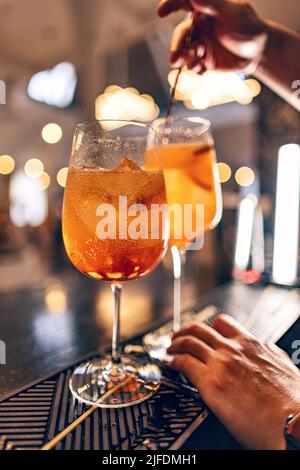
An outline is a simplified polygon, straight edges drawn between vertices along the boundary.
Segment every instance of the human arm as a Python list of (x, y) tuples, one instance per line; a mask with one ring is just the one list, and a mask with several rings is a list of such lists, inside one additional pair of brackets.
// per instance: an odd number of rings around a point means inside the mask
[[(158, 14), (162, 17), (181, 9), (194, 13), (194, 20), (188, 19), (179, 24), (175, 29), (171, 45), (170, 61), (176, 68), (185, 64), (198, 73), (202, 73), (208, 70), (225, 70), (240, 71), (254, 75), (286, 100), (297, 109), (300, 110), (300, 63), (298, 59), (300, 55), (300, 35), (284, 26), (268, 21), (260, 17), (248, 2), (233, 0), (161, 0), (158, 7)], [(187, 38), (191, 38), (187, 48)]]

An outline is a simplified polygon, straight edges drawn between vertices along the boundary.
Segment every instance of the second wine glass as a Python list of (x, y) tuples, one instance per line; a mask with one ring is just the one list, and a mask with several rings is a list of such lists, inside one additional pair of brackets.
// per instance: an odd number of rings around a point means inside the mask
[[(171, 249), (173, 263), (174, 291), (173, 332), (177, 332), (181, 325), (181, 299), (182, 269), (185, 262), (187, 250), (196, 250), (202, 247), (204, 233), (217, 225), (221, 218), (222, 212), (222, 201), (215, 154), (210, 122), (198, 117), (174, 117), (168, 120), (164, 119), (157, 119), (152, 125), (159, 135), (159, 155), (163, 167), (170, 215), (170, 238), (169, 245)], [(167, 360), (166, 348), (171, 344), (172, 329), (162, 334), (149, 334), (144, 339), (145, 346), (151, 356), (161, 360)]]

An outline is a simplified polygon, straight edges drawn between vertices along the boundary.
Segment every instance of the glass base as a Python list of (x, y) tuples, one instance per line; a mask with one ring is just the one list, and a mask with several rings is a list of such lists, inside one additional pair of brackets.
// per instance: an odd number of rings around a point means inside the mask
[(121, 355), (121, 362), (117, 364), (113, 362), (111, 356), (105, 356), (95, 360), (80, 365), (75, 370), (70, 378), (69, 384), (72, 394), (81, 402), (91, 405), (106, 408), (118, 408), (125, 407), (139, 403), (149, 398), (160, 386), (161, 373), (159, 367), (150, 360), (148, 356)]
[(153, 358), (158, 360), (162, 362), (168, 363), (172, 360), (172, 356), (168, 355), (166, 351), (171, 344), (171, 340), (172, 332), (168, 334), (147, 334), (143, 341), (144, 347), (148, 354)]

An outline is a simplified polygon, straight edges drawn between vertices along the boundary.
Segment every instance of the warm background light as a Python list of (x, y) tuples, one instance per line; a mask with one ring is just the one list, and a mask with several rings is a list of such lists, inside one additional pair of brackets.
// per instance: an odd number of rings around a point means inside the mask
[(219, 181), (222, 183), (226, 183), (231, 177), (231, 173), (232, 175), (231, 169), (229, 165), (223, 162), (221, 162), (217, 164), (219, 175)]
[(50, 144), (54, 144), (59, 142), (61, 140), (63, 133), (61, 128), (58, 124), (54, 123), (50, 123), (46, 125), (45, 125), (42, 130), (42, 137), (44, 141)]
[(139, 91), (135, 88), (133, 87), (126, 87), (125, 90), (136, 95), (140, 95)]
[(261, 91), (261, 84), (255, 79), (248, 79), (244, 81), (245, 85), (251, 90), (253, 98), (259, 95)]
[(250, 168), (245, 166), (238, 169), (235, 174), (235, 179), (238, 185), (245, 187), (252, 185), (255, 179), (255, 174), (253, 170)]
[(56, 288), (52, 289), (48, 289), (46, 293), (45, 300), (45, 302), (47, 306), (49, 312), (53, 314), (60, 314), (65, 312), (67, 305), (67, 301), (66, 294), (63, 290)]
[(117, 85), (110, 85), (106, 87), (104, 91), (104, 94), (114, 93), (116, 91), (122, 90), (122, 87), (121, 87)]
[(44, 166), (41, 160), (40, 160), (36, 158), (32, 158), (27, 161), (24, 166), (24, 170), (26, 175), (31, 178), (37, 178), (41, 176), (44, 170)]
[[(238, 74), (231, 72), (224, 72), (208, 71), (201, 76), (190, 70), (183, 70), (179, 78), (176, 91), (176, 99), (184, 102), (185, 106), (189, 109), (205, 109), (209, 107), (236, 101), (240, 104), (245, 105), (250, 104), (254, 98), (260, 93), (261, 89), (260, 83), (254, 79), (243, 80)], [(177, 70), (171, 70), (168, 76), (169, 85), (174, 86)]]
[(68, 172), (68, 168), (66, 167), (64, 167), (59, 170), (57, 174), (57, 181), (60, 186), (64, 188), (65, 188), (66, 184), (67, 176)]
[(4, 155), (0, 156), (0, 173), (4, 175), (7, 175), (13, 172), (15, 167), (15, 162), (13, 158), (9, 155)]
[(155, 103), (154, 99), (151, 95), (147, 94), (141, 94), (140, 96), (145, 99), (153, 103)]
[(192, 106), (196, 109), (205, 109), (209, 107), (211, 102), (209, 95), (203, 91), (199, 90), (194, 93), (193, 94), (191, 97), (191, 102)]
[(95, 101), (95, 113), (96, 119), (101, 120), (108, 119), (133, 121), (132, 120), (147, 122), (151, 121), (157, 117), (159, 113), (159, 109), (150, 95), (144, 94), (140, 94), (138, 90), (132, 87), (122, 88), (116, 85), (111, 85), (105, 88), (104, 93), (98, 96)]
[(36, 179), (36, 183), (37, 189), (42, 190), (42, 191), (47, 189), (50, 185), (51, 181), (49, 174), (44, 171), (39, 178)]

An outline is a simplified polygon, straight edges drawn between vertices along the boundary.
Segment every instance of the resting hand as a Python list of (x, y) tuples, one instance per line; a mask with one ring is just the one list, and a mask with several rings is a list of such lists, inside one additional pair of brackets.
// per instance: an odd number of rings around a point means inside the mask
[(170, 366), (178, 371), (185, 374), (198, 390), (203, 399), (209, 407), (232, 434), (244, 447), (254, 449), (285, 449), (284, 429), (286, 420), (289, 415), (300, 411), (300, 372), (287, 355), (275, 345), (269, 346), (262, 344), (241, 328), (241, 326), (228, 316), (220, 316), (216, 321), (213, 328), (205, 325), (192, 325), (184, 328), (174, 335), (172, 344), (167, 352), (175, 357)]

